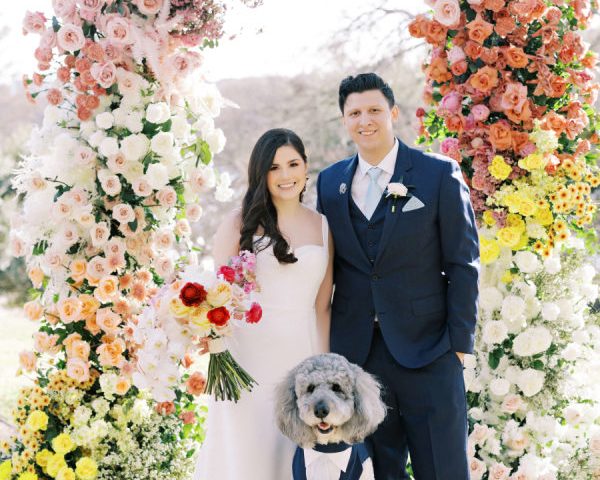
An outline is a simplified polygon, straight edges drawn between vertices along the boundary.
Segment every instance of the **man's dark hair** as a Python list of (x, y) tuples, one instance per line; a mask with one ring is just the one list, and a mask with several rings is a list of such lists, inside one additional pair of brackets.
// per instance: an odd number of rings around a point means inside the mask
[(395, 101), (393, 91), (389, 85), (380, 77), (374, 73), (362, 73), (355, 76), (348, 76), (341, 81), (339, 88), (339, 106), (343, 115), (344, 111), (344, 107), (348, 96), (353, 93), (359, 93), (370, 90), (379, 90), (387, 100), (390, 108), (394, 107)]

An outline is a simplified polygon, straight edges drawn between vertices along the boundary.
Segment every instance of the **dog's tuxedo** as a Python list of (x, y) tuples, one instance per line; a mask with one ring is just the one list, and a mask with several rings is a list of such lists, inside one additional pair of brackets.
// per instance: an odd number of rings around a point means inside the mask
[(372, 461), (364, 443), (351, 445), (344, 443), (317, 445), (312, 449), (297, 448), (293, 461), (293, 480), (374, 480)]

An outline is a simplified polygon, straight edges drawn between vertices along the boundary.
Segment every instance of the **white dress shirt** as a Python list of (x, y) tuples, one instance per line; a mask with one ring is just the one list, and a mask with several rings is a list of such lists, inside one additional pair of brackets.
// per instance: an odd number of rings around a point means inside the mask
[[(354, 201), (363, 214), (365, 213), (365, 204), (370, 178), (367, 172), (372, 166), (358, 154), (358, 164), (353, 178), (351, 190), (352, 197)], [(398, 139), (394, 139), (394, 146), (376, 167), (382, 170), (377, 182), (383, 192), (389, 183), (394, 172), (395, 165), (399, 147)]]

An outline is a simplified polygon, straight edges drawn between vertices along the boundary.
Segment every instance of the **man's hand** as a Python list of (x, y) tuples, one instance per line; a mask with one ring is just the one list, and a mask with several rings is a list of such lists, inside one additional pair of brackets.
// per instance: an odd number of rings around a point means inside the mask
[(459, 359), (462, 365), (463, 364), (464, 366), (464, 359), (465, 353), (459, 352), (455, 352)]

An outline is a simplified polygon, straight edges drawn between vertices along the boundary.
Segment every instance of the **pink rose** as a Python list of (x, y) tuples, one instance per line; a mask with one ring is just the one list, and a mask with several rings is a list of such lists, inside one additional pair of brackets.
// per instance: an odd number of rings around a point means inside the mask
[(193, 424), (195, 421), (195, 412), (193, 411), (186, 411), (182, 413), (181, 412), (180, 417), (184, 424)]
[(441, 144), (441, 153), (444, 155), (450, 155), (453, 153), (457, 152), (459, 147), (459, 141), (458, 139), (453, 137), (449, 137), (449, 138), (444, 139)]
[(57, 36), (53, 29), (47, 29), (41, 34), (39, 47), (51, 49), (57, 47)]
[(106, 23), (106, 34), (108, 39), (118, 45), (125, 45), (133, 43), (133, 39), (131, 33), (131, 24), (129, 20), (119, 16), (112, 16)]
[(489, 116), (490, 112), (489, 108), (486, 105), (482, 104), (476, 104), (478, 105), (474, 105), (471, 109), (471, 113), (472, 113), (475, 120), (475, 121), (479, 121), (483, 122), (483, 121), (487, 120), (488, 116)]
[(100, 86), (104, 88), (108, 88), (113, 85), (116, 81), (116, 75), (117, 71), (116, 67), (112, 61), (109, 61), (104, 63), (94, 63), (91, 68), (90, 72), (93, 78), (97, 81)]
[(170, 208), (176, 205), (177, 199), (177, 194), (173, 187), (167, 186), (159, 191), (157, 196), (159, 204), (164, 207)]
[(153, 15), (157, 14), (160, 10), (163, 4), (163, 0), (135, 0), (133, 2), (141, 13), (145, 15)]
[(458, 114), (460, 110), (461, 106), (462, 99), (462, 95), (455, 91), (452, 91), (443, 97), (440, 103), (440, 108), (446, 112), (453, 114)]
[(504, 93), (501, 98), (501, 107), (505, 110), (513, 110), (520, 113), (524, 105), (527, 100), (528, 92), (526, 86), (519, 83), (509, 83)]
[(507, 480), (510, 473), (510, 468), (507, 467), (500, 463), (494, 463), (491, 467), (489, 471), (489, 475), (488, 476), (489, 480)]
[(102, 0), (78, 0), (80, 7), (79, 13), (82, 18), (90, 23), (94, 21), (97, 15), (100, 13), (101, 9), (105, 2)]
[(34, 52), (34, 56), (36, 60), (41, 63), (49, 63), (52, 59), (53, 55), (52, 54), (52, 50), (49, 48), (38, 47)]
[(458, 0), (437, 0), (433, 8), (434, 11), (433, 18), (446, 27), (456, 26), (460, 19), (460, 14), (461, 12)]
[(458, 46), (454, 46), (448, 51), (447, 56), (448, 60), (450, 64), (451, 65), (457, 64), (456, 63), (466, 59), (466, 56), (462, 48)]
[(483, 2), (483, 0), (467, 0), (467, 2), (471, 5), (478, 6), (482, 4)]
[(63, 19), (67, 18), (71, 18), (75, 16), (76, 12), (76, 7), (75, 0), (52, 0), (52, 6), (54, 11), (58, 17)]
[(23, 34), (31, 33), (42, 34), (46, 30), (45, 21), (46, 23), (46, 18), (42, 12), (33, 12), (27, 11), (25, 17), (23, 21)]
[(470, 480), (480, 480), (485, 472), (487, 468), (484, 462), (474, 457), (469, 459), (469, 464)]
[(64, 24), (57, 33), (57, 42), (59, 47), (65, 51), (74, 52), (80, 50), (85, 44), (85, 38), (82, 27), (71, 24)]

